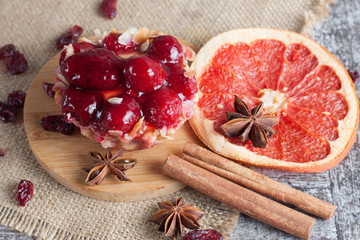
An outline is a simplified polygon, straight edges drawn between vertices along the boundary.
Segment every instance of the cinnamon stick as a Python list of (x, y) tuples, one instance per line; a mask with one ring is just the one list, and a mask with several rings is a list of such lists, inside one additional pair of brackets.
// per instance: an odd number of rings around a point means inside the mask
[(163, 173), (168, 176), (176, 179), (201, 192), (217, 200), (226, 204), (242, 213), (302, 239), (309, 239), (311, 232), (316, 219), (287, 207), (230, 181), (210, 172), (174, 155), (170, 154), (162, 166)]
[[(197, 145), (193, 143), (187, 143), (184, 148), (184, 153), (188, 154), (183, 156), (185, 159), (214, 173), (230, 180), (245, 187), (267, 196), (285, 203), (289, 203), (302, 210), (322, 218), (327, 219), (331, 218), (335, 214), (337, 207), (332, 204), (292, 188), (286, 185), (276, 181), (248, 168), (243, 166)], [(189, 155), (195, 158), (195, 159), (189, 157)]]

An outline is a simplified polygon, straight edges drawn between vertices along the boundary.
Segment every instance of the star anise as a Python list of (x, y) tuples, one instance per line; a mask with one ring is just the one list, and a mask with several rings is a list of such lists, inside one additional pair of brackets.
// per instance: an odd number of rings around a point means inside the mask
[(106, 155), (104, 155), (98, 152), (90, 152), (90, 156), (94, 158), (94, 163), (87, 167), (83, 169), (88, 172), (87, 179), (86, 177), (85, 183), (89, 185), (96, 185), (101, 184), (104, 180), (105, 176), (111, 173), (117, 176), (120, 181), (132, 181), (126, 177), (124, 171), (128, 170), (134, 167), (137, 162), (137, 160), (125, 157), (122, 157), (122, 150), (120, 150), (113, 155), (112, 155), (110, 147), (109, 149), (108, 147)]
[(272, 136), (277, 132), (271, 128), (280, 121), (277, 117), (269, 115), (263, 115), (263, 102), (261, 102), (255, 107), (250, 111), (248, 107), (240, 98), (235, 95), (235, 99), (234, 104), (235, 112), (226, 112), (226, 115), (228, 122), (220, 126), (225, 135), (230, 138), (238, 136), (241, 141), (244, 142), (249, 139), (253, 144), (254, 147), (265, 148), (268, 144), (267, 138)]
[(203, 216), (206, 213), (200, 209), (195, 207), (190, 204), (184, 204), (182, 197), (177, 199), (175, 205), (173, 205), (168, 201), (163, 202), (158, 204), (160, 208), (150, 219), (150, 221), (154, 222), (160, 225), (158, 229), (160, 231), (164, 231), (166, 236), (175, 236), (175, 239), (178, 234), (183, 235), (183, 227), (191, 229), (198, 229), (200, 226), (197, 220)]

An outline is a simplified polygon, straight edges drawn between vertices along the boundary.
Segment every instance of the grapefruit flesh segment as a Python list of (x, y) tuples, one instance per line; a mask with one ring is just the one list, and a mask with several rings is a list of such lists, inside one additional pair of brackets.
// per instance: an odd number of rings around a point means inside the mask
[(338, 121), (329, 114), (324, 113), (308, 109), (302, 109), (295, 106), (289, 103), (286, 108), (286, 114), (296, 122), (313, 133), (323, 137), (330, 141), (334, 141), (339, 137), (337, 128), (338, 126)]
[[(269, 157), (273, 159), (282, 160), (284, 159), (284, 151), (282, 146), (281, 135), (279, 134), (275, 134), (275, 135), (268, 139), (268, 147), (264, 148), (259, 148), (253, 147), (252, 143), (250, 141), (246, 142), (246, 147), (251, 151), (258, 154)], [(277, 126), (274, 126), (274, 130), (278, 131)]]
[(285, 44), (279, 41), (273, 40), (257, 40), (251, 43), (251, 49), (255, 60), (256, 60), (263, 77), (264, 81), (262, 89), (265, 88), (275, 90), (277, 89), (277, 85), (282, 69), (284, 57), (284, 53), (286, 48)]
[(325, 92), (321, 93), (315, 93), (300, 97), (289, 98), (289, 103), (293, 104), (300, 108), (306, 108), (314, 110), (320, 112), (330, 113), (332, 117), (336, 118), (336, 119), (340, 120), (344, 119), (347, 114), (348, 110), (348, 104), (345, 98), (341, 93), (335, 92)]
[(308, 131), (300, 125), (293, 121), (290, 117), (286, 116), (280, 116), (280, 121), (277, 126), (277, 130), (281, 137), (284, 154), (284, 159), (282, 160), (293, 162), (298, 162), (302, 163), (312, 161), (317, 161), (326, 157), (330, 152), (330, 146), (329, 142), (322, 138)]
[(258, 96), (258, 89), (254, 88), (251, 84), (235, 75), (231, 70), (222, 66), (213, 63), (207, 66), (201, 77), (199, 86), (199, 90), (204, 93), (219, 93), (221, 94), (226, 93), (230, 93), (242, 95), (244, 94), (251, 95), (255, 97)]
[[(264, 79), (261, 74), (259, 67), (252, 54), (252, 50), (251, 50), (250, 46), (244, 43), (235, 43), (237, 44), (226, 45), (221, 47), (218, 52), (212, 60), (219, 65), (223, 66), (227, 66), (233, 73), (245, 81), (249, 82), (258, 89), (262, 89), (266, 87)], [(224, 52), (228, 51), (227, 54)]]
[(301, 81), (303, 80), (306, 75), (318, 65), (318, 61), (316, 57), (312, 54), (310, 50), (301, 44), (289, 44), (285, 52), (284, 59), (283, 70), (278, 83), (278, 87), (279, 91), (284, 92), (290, 91), (292, 89)]
[(338, 91), (341, 87), (341, 81), (332, 68), (328, 66), (323, 65), (316, 68), (311, 72), (300, 82), (290, 91), (285, 94), (289, 97), (294, 96), (303, 96), (307, 95), (311, 93), (315, 93), (331, 91)]
[[(234, 111), (234, 95), (230, 94), (203, 94), (200, 98), (198, 102), (198, 106), (200, 107), (201, 111), (203, 117), (212, 120), (217, 120), (219, 121), (226, 120), (226, 111)], [(237, 95), (251, 108), (255, 107), (259, 102), (259, 100), (255, 98), (249, 97), (245, 95)]]
[(198, 106), (200, 107), (201, 111), (203, 117), (212, 120), (221, 120), (226, 119), (226, 112), (229, 111), (234, 111), (233, 100), (234, 102), (234, 96), (230, 94), (223, 94), (219, 95), (215, 94), (205, 94), (200, 97), (200, 98), (198, 102)]

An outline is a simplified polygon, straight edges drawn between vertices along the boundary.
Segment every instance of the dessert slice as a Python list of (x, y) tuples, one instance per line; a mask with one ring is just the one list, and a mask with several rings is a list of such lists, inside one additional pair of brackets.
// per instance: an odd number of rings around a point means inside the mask
[(197, 100), (197, 84), (188, 67), (187, 60), (192, 60), (195, 54), (189, 47), (182, 46), (176, 38), (158, 31), (152, 32), (144, 28), (139, 30), (130, 29), (122, 33), (114, 31), (101, 35), (97, 33), (97, 40), (93, 42), (87, 39), (68, 45), (62, 50), (57, 71), (54, 89), (56, 103), (61, 106), (63, 114), (67, 122), (73, 123), (80, 128), (82, 134), (101, 143), (104, 148), (113, 147), (129, 150), (148, 148), (154, 145), (159, 139), (173, 133), (182, 126), (184, 122), (192, 116), (192, 109)]

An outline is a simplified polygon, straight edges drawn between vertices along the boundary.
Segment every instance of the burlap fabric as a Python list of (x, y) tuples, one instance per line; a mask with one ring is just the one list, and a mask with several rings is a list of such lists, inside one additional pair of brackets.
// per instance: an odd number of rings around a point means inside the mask
[[(99, 10), (100, 1), (90, 0), (83, 1), (77, 0), (34, 0), (30, 1), (16, 0), (0, 0), (1, 31), (0, 46), (10, 43), (14, 43), (30, 62), (28, 72), (16, 76), (0, 72), (0, 101), (6, 101), (6, 97), (9, 92), (20, 89), (26, 90), (34, 77), (43, 65), (57, 52), (55, 48), (55, 39), (75, 23), (81, 26), (85, 29), (83, 36), (93, 35), (93, 29), (108, 30), (112, 27), (118, 29), (125, 29), (131, 26), (140, 27), (145, 26), (151, 29), (159, 29), (191, 41), (201, 47), (207, 40), (217, 34), (234, 28), (257, 27), (282, 28), (309, 34), (314, 22), (326, 15), (331, 0), (179, 0), (162, 1), (158, 0), (118, 0), (118, 15), (115, 20), (107, 20), (102, 17)], [(224, 205), (190, 188), (186, 188), (173, 194), (150, 200), (126, 203), (109, 202), (92, 199), (73, 192), (58, 184), (42, 169), (34, 158), (27, 142), (22, 121), (21, 112), (18, 112), (16, 123), (0, 124), (0, 145), (5, 151), (6, 156), (0, 159), (0, 223), (39, 238), (46, 239), (161, 239), (165, 238), (148, 219), (157, 208), (157, 202), (174, 199), (181, 196), (198, 207), (205, 210), (207, 214), (200, 222), (204, 228), (216, 228), (228, 235), (232, 230), (238, 219), (238, 214)], [(20, 179), (29, 179), (35, 184), (35, 196), (25, 209), (16, 204), (14, 191)]]

